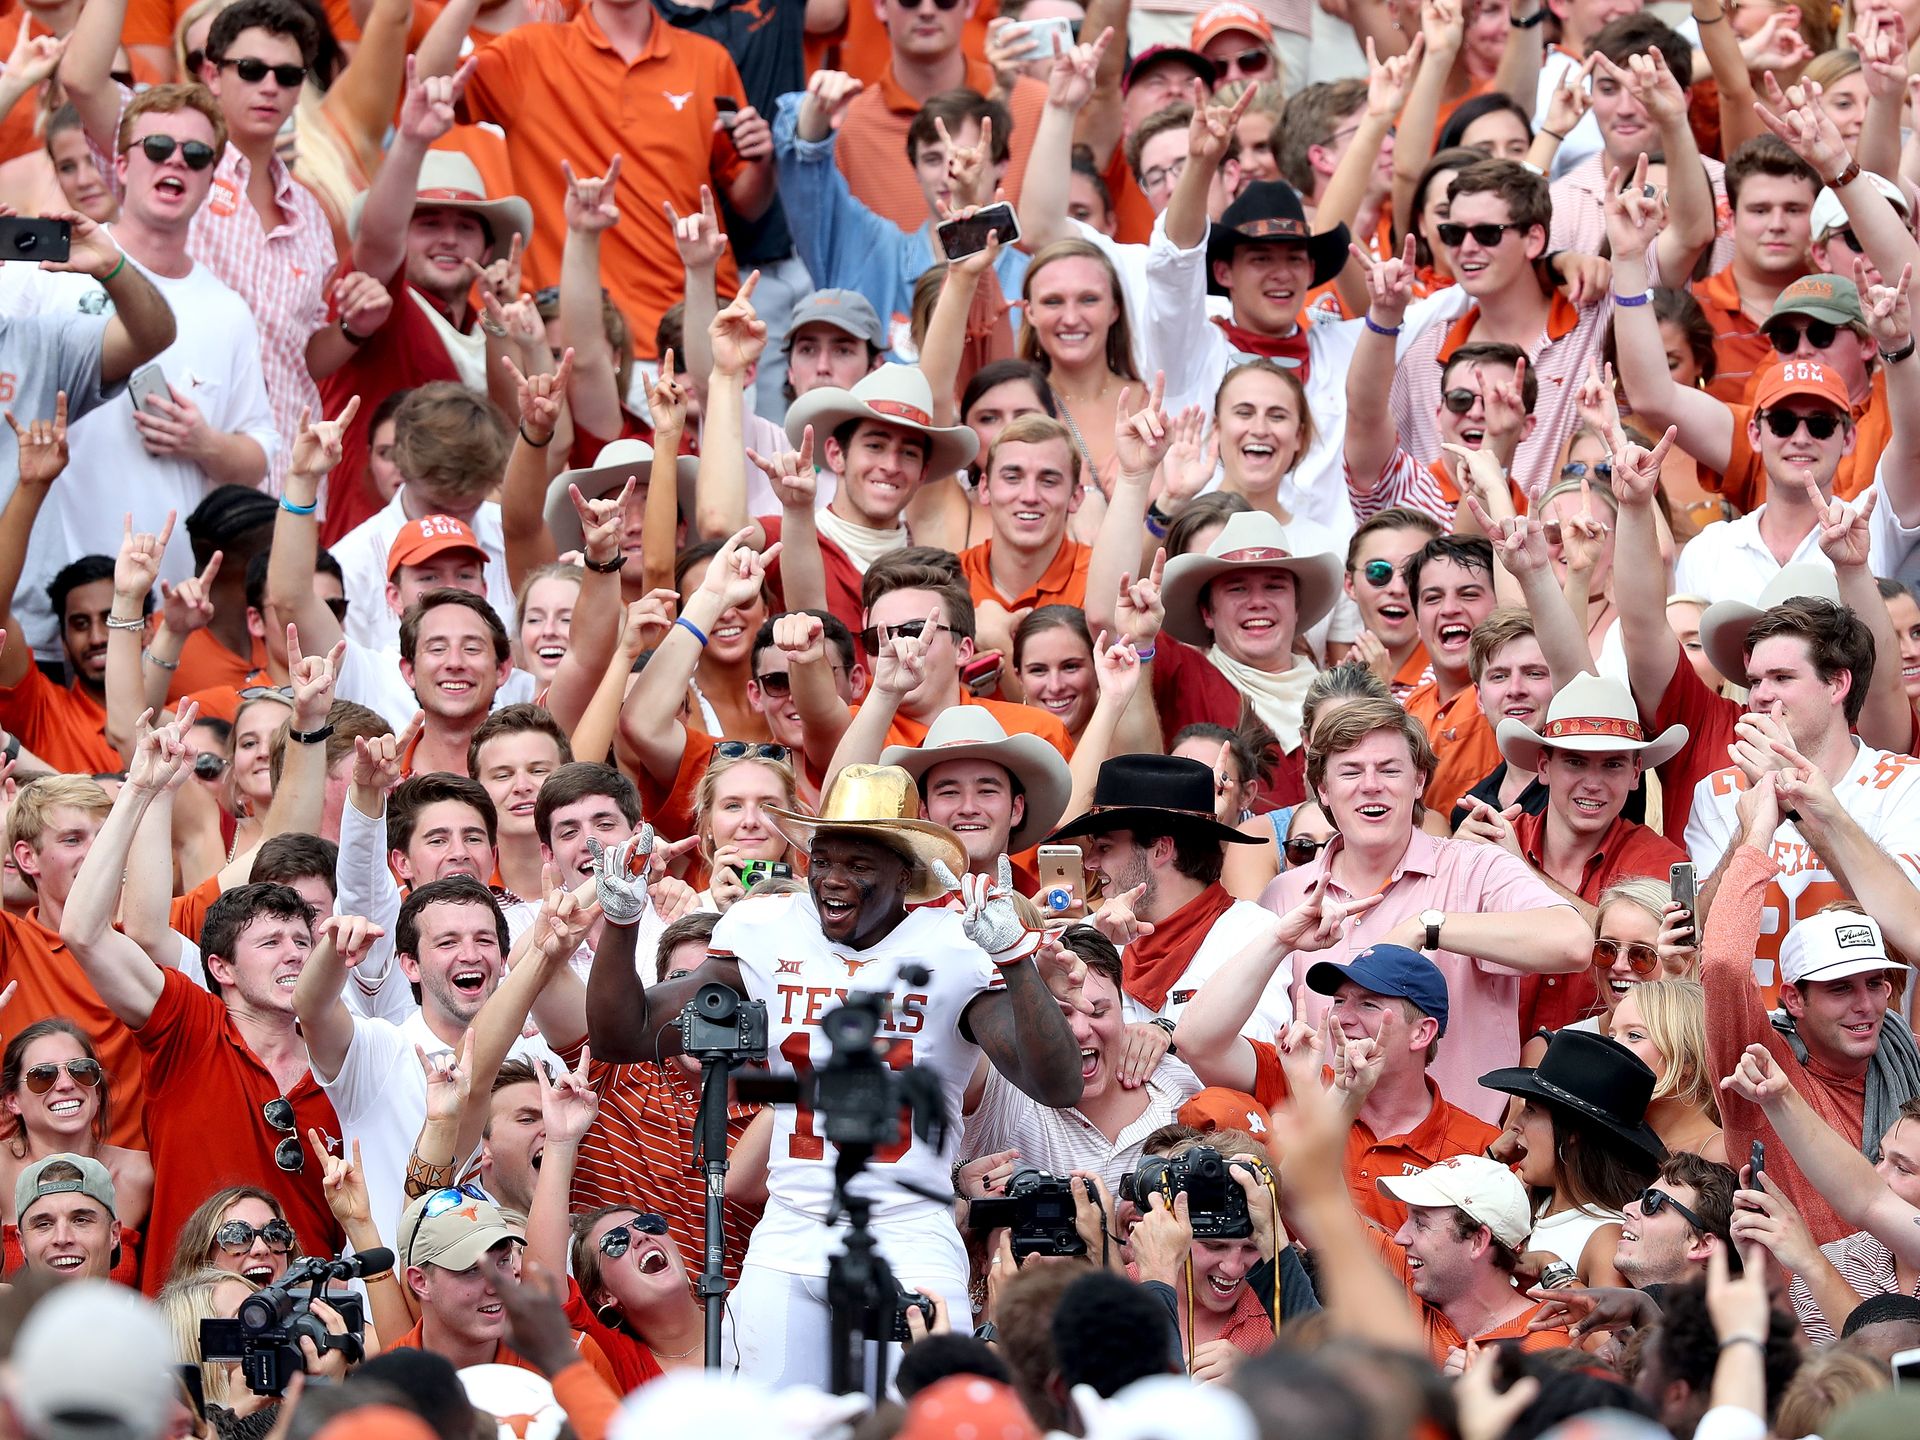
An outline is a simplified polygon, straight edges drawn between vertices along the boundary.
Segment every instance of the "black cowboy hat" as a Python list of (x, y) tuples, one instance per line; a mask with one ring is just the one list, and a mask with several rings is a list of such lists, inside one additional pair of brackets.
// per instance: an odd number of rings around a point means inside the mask
[(1330, 230), (1314, 234), (1305, 216), (1300, 197), (1290, 185), (1280, 181), (1252, 181), (1211, 228), (1208, 239), (1208, 291), (1223, 296), (1227, 291), (1213, 276), (1214, 263), (1229, 261), (1239, 244), (1297, 242), (1306, 246), (1314, 267), (1312, 284), (1317, 287), (1335, 279), (1349, 259), (1350, 232), (1344, 223), (1338, 223)]
[(1668, 1149), (1644, 1119), (1658, 1078), (1640, 1058), (1618, 1042), (1594, 1032), (1563, 1029), (1554, 1034), (1537, 1068), (1505, 1067), (1482, 1075), (1479, 1084), (1488, 1089), (1543, 1101), (1591, 1121), (1620, 1140), (1657, 1161), (1664, 1160)]
[(1225, 844), (1267, 844), (1266, 838), (1249, 836), (1218, 821), (1215, 811), (1215, 777), (1211, 766), (1187, 757), (1149, 754), (1127, 754), (1109, 758), (1099, 767), (1090, 810), (1048, 836), (1046, 843), (1119, 829), (1177, 830), (1204, 836)]

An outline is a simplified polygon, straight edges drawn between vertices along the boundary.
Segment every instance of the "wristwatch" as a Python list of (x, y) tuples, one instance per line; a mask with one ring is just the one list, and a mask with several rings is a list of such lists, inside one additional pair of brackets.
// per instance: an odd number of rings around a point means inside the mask
[(287, 736), (290, 741), (305, 745), (314, 745), (323, 743), (334, 734), (335, 726), (329, 721), (317, 729), (310, 731), (302, 731), (289, 727)]
[(1163, 1030), (1168, 1038), (1167, 1055), (1177, 1057), (1178, 1051), (1173, 1039), (1176, 1028), (1176, 1022), (1166, 1016), (1155, 1016), (1146, 1023), (1152, 1026)]
[(1419, 913), (1418, 920), (1425, 928), (1424, 944), (1421, 948), (1428, 951), (1437, 950), (1440, 946), (1440, 931), (1445, 919), (1445, 913), (1437, 909), (1428, 909)]

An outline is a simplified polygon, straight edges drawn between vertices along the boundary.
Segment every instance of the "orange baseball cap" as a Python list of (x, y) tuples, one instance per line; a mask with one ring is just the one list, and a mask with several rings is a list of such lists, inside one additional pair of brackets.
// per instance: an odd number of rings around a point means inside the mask
[(390, 546), (386, 573), (391, 578), (402, 565), (418, 565), (442, 553), (458, 550), (471, 551), (486, 559), (486, 552), (472, 529), (462, 521), (448, 515), (431, 515), (405, 524)]
[(1197, 1093), (1180, 1107), (1176, 1115), (1177, 1122), (1208, 1133), (1221, 1129), (1242, 1131), (1257, 1136), (1264, 1135), (1268, 1129), (1266, 1110), (1250, 1094), (1224, 1087), (1209, 1087)]
[(1189, 48), (1198, 51), (1219, 35), (1236, 31), (1248, 34), (1264, 45), (1272, 43), (1274, 35), (1270, 22), (1255, 9), (1241, 0), (1221, 0), (1196, 18), (1190, 34)]
[(1824, 401), (1843, 416), (1852, 413), (1848, 389), (1833, 368), (1822, 361), (1807, 359), (1788, 359), (1775, 362), (1764, 371), (1755, 395), (1755, 410), (1765, 409), (1782, 400), (1793, 397), (1809, 397)]

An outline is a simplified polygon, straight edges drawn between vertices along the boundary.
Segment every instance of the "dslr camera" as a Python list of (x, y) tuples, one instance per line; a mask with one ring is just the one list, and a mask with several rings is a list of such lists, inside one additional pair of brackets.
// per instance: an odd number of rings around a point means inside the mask
[(1176, 1194), (1187, 1194), (1192, 1233), (1196, 1239), (1235, 1239), (1251, 1237), (1252, 1225), (1246, 1196), (1230, 1172), (1231, 1167), (1258, 1173), (1244, 1160), (1229, 1160), (1211, 1147), (1197, 1146), (1176, 1157), (1143, 1156), (1132, 1175), (1123, 1177), (1120, 1198), (1132, 1201), (1144, 1212), (1151, 1194), (1160, 1192), (1170, 1206)]
[(718, 983), (702, 984), (676, 1021), (683, 1052), (692, 1059), (717, 1058), (734, 1062), (765, 1059), (768, 1036), (768, 1020), (765, 1002), (744, 1000), (732, 987)]
[(892, 1327), (888, 1338), (895, 1343), (911, 1343), (912, 1337), (908, 1319), (909, 1312), (917, 1309), (921, 1313), (926, 1331), (931, 1332), (935, 1317), (934, 1302), (920, 1293), (908, 1289), (896, 1280), (894, 1285), (897, 1292)]
[[(281, 1280), (246, 1297), (235, 1319), (208, 1318), (201, 1322), (200, 1343), (202, 1360), (240, 1360), (247, 1388), (255, 1394), (278, 1397), (306, 1364), (299, 1340), (311, 1339), (318, 1352), (342, 1351), (351, 1365), (364, 1357), (365, 1312), (362, 1297), (354, 1292), (323, 1290), (329, 1281), (342, 1281), (387, 1270), (394, 1264), (391, 1250), (381, 1249), (342, 1259), (307, 1257), (292, 1264)], [(337, 1335), (310, 1309), (314, 1300), (322, 1300), (343, 1318), (346, 1333)]]
[[(1081, 1256), (1087, 1249), (1077, 1230), (1072, 1177), (1055, 1176), (1023, 1165), (1008, 1179), (1004, 1197), (975, 1198), (969, 1202), (968, 1228), (981, 1233), (1003, 1228), (1010, 1232), (1011, 1249), (1017, 1264), (1030, 1256)], [(1090, 1196), (1092, 1186), (1083, 1180)]]

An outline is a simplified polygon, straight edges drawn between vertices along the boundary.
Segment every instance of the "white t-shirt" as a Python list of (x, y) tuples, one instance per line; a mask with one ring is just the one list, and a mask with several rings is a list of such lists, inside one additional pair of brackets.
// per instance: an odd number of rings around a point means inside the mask
[[(180, 458), (149, 453), (134, 423), (132, 396), (122, 394), (70, 423), (70, 463), (42, 506), (14, 600), (14, 614), (42, 658), (59, 658), (63, 652), (45, 587), (68, 562), (88, 554), (118, 555), (125, 516), (131, 512), (136, 530), (159, 534), (172, 510), (178, 519), (160, 566), (159, 577), (175, 585), (196, 572), (184, 521), (215, 484), (198, 465)], [(179, 279), (156, 275), (129, 256), (126, 263), (146, 275), (168, 302), (178, 320), (176, 340), (152, 360), (173, 389), (189, 397), (213, 430), (247, 435), (261, 445), (269, 463), (280, 448), (262, 377), (258, 328), (244, 301), (201, 264)], [(87, 275), (48, 272), (19, 264), (0, 266), (0, 309), (11, 315), (111, 315), (114, 307), (103, 286)]]
[[(1166, 1003), (1156, 1012), (1123, 991), (1122, 1000), (1127, 1023), (1143, 1023), (1159, 1016), (1176, 1021), (1204, 983), (1223, 965), (1253, 941), (1271, 936), (1279, 926), (1275, 914), (1250, 901), (1237, 900), (1215, 921), (1179, 979), (1169, 988)], [(1239, 1033), (1269, 1044), (1292, 1020), (1292, 961), (1283, 959), (1265, 987), (1260, 1000)]]
[[(399, 619), (387, 605), (388, 557), (393, 541), (409, 521), (402, 504), (403, 489), (383, 508), (330, 547), (330, 552), (342, 567), (344, 591), (351, 601), (343, 628), (351, 641), (372, 650), (399, 650)], [(506, 563), (500, 506), (492, 501), (482, 503), (469, 523), (486, 554), (486, 598), (511, 635), (517, 634), (517, 612)]]

